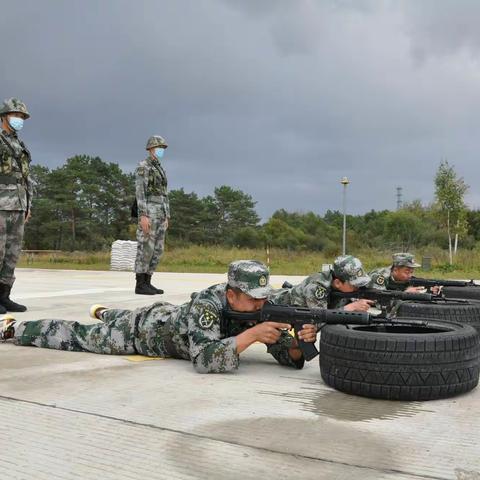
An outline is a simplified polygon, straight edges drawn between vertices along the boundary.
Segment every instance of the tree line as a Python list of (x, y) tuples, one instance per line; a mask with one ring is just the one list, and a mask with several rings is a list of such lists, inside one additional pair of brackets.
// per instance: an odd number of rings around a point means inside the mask
[[(25, 249), (82, 250), (92, 251), (108, 249), (115, 239), (134, 239), (136, 226), (130, 216), (130, 208), (135, 195), (134, 174), (123, 172), (117, 164), (105, 162), (98, 157), (79, 155), (68, 159), (64, 165), (53, 169), (37, 165), (32, 166), (32, 177), (36, 185), (32, 211), (33, 215), (25, 234)], [(283, 209), (278, 210), (262, 224), (256, 210), (256, 202), (249, 194), (224, 185), (215, 188), (213, 194), (201, 197), (194, 192), (186, 192), (182, 189), (170, 190), (171, 223), (168, 232), (168, 245), (202, 244), (247, 247), (275, 247), (294, 250), (317, 250), (332, 256), (340, 252), (343, 216), (339, 211), (328, 211), (323, 215), (310, 212), (289, 212)], [(414, 201), (395, 211), (371, 211), (362, 215), (347, 215), (347, 243), (350, 251), (366, 248), (409, 250), (426, 246), (450, 248), (452, 257), (459, 243), (464, 248), (474, 248), (480, 240), (480, 211), (467, 209), (462, 199), (468, 187), (447, 162), (441, 162), (435, 178), (435, 201), (430, 205), (422, 205), (420, 201)]]

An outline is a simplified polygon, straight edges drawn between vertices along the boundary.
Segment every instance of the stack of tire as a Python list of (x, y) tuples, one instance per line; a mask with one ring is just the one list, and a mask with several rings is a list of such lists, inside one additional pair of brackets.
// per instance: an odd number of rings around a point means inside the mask
[[(429, 400), (445, 398), (464, 393), (476, 387), (479, 381), (480, 367), (480, 287), (450, 287), (444, 290), (444, 295), (454, 295), (459, 299), (439, 300), (433, 303), (415, 302), (403, 302), (397, 307), (395, 322), (391, 324), (362, 326), (346, 325), (328, 325), (323, 328), (320, 341), (320, 369), (323, 380), (332, 387), (346, 393), (369, 397), (393, 400)], [(479, 295), (469, 298), (465, 295)]]

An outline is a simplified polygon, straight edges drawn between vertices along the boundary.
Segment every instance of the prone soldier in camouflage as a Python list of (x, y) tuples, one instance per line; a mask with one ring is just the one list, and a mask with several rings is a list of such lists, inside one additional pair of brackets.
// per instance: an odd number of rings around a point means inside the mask
[[(102, 322), (88, 325), (64, 320), (43, 320), (22, 322), (16, 328), (11, 320), (5, 321), (0, 332), (4, 339), (14, 338), (15, 344), (73, 351), (84, 351), (103, 354), (130, 354), (137, 353), (148, 356), (159, 356), (190, 360), (199, 373), (220, 373), (236, 370), (239, 365), (239, 355), (252, 344), (258, 341), (267, 345), (267, 350), (280, 365), (300, 369), (304, 364), (304, 358), (295, 338), (287, 332), (291, 325), (274, 322), (266, 322), (246, 327), (226, 318), (223, 311), (228, 308), (235, 311), (248, 312), (260, 310), (273, 290), (269, 283), (269, 273), (267, 267), (258, 261), (242, 260), (229, 264), (228, 282), (212, 286), (192, 296), (190, 301), (178, 306), (165, 302), (160, 302), (133, 311), (112, 309), (96, 305), (92, 307), (90, 314)], [(299, 339), (310, 342), (316, 341), (316, 326), (305, 325), (299, 333)]]
[(413, 287), (408, 285), (409, 280), (411, 279), (414, 273), (414, 269), (420, 267), (420, 264), (416, 263), (413, 254), (405, 252), (401, 253), (396, 253), (392, 255), (392, 265), (389, 267), (375, 269), (369, 273), (371, 280), (370, 287), (382, 290), (396, 290), (410, 292), (418, 292), (423, 290), (422, 287)]
[(349, 255), (336, 257), (331, 270), (324, 272), (315, 273), (307, 278), (299, 284), (291, 288), (281, 289), (274, 292), (269, 298), (274, 304), (289, 305), (296, 305), (310, 308), (343, 309), (349, 311), (366, 311), (375, 303), (371, 300), (361, 299), (352, 302), (348, 299), (339, 299), (331, 297), (331, 292), (336, 290), (344, 293), (355, 292), (358, 288), (366, 286), (370, 282), (370, 278), (364, 271), (361, 261), (356, 257)]
[(155, 135), (148, 139), (146, 149), (150, 153), (139, 165), (136, 170), (136, 197), (138, 212), (137, 240), (138, 244), (135, 264), (136, 282), (135, 293), (149, 295), (160, 294), (164, 293), (162, 289), (155, 288), (151, 283), (151, 278), (163, 253), (166, 232), (170, 217), (170, 213), (167, 186), (167, 177), (164, 169), (160, 163), (168, 146), (165, 140), (161, 136)]
[(23, 126), (24, 122), (30, 115), (25, 104), (16, 98), (11, 98), (4, 101), (0, 109), (0, 118), (2, 129), (0, 136), (0, 289), (0, 313), (7, 311), (25, 311), (26, 307), (10, 300), (10, 294), (15, 278), (14, 272), (21, 250), (24, 231), (24, 224), (30, 219), (33, 189), (30, 174), (31, 155), (23, 142), (17, 135)]

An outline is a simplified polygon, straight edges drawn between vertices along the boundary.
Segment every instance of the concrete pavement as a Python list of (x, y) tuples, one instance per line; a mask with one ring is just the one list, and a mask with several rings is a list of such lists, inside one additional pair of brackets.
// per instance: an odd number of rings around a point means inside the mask
[[(171, 359), (144, 361), (140, 358), (106, 356), (39, 349), (0, 343), (0, 479), (68, 480), (73, 479), (232, 479), (244, 478), (285, 479), (439, 479), (480, 480), (480, 445), (478, 441), (480, 390), (452, 399), (429, 402), (389, 402), (345, 395), (324, 385), (315, 359), (300, 372), (278, 366), (261, 345), (255, 345), (241, 356), (241, 368), (236, 374), (202, 375), (195, 373), (189, 362)], [(61, 318), (88, 322), (88, 306), (94, 302), (122, 308), (131, 308), (150, 303), (153, 297), (133, 295), (133, 273), (20, 269), (13, 297), (29, 306), (29, 312), (17, 315), (18, 319)], [(166, 295), (154, 297), (177, 304), (187, 300), (191, 292), (224, 280), (226, 275), (157, 273), (153, 282), (167, 291)], [(296, 283), (301, 277), (275, 277), (271, 280), (278, 286), (286, 279)]]

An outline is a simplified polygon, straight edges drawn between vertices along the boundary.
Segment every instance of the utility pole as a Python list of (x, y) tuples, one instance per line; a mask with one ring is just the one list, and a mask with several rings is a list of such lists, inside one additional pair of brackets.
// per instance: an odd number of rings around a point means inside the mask
[(396, 187), (397, 193), (397, 210), (401, 209), (403, 205), (402, 194), (402, 187)]
[(342, 254), (345, 255), (346, 253), (346, 194), (347, 186), (348, 186), (350, 182), (347, 177), (343, 177), (340, 182), (343, 186), (343, 239)]

